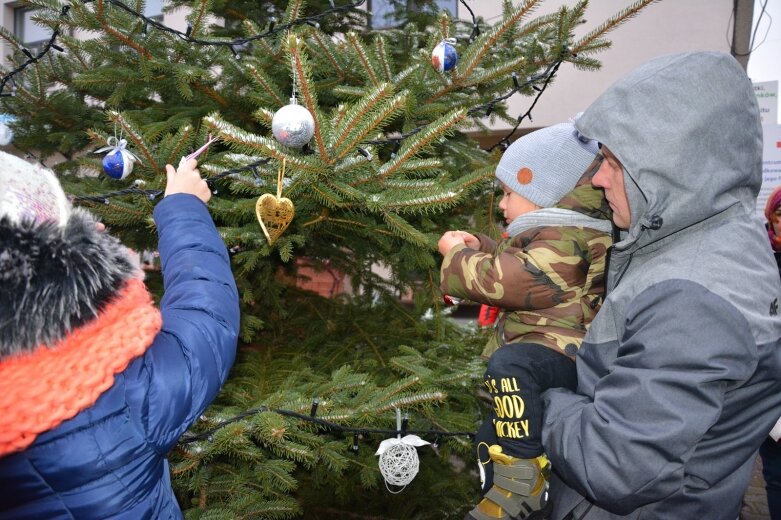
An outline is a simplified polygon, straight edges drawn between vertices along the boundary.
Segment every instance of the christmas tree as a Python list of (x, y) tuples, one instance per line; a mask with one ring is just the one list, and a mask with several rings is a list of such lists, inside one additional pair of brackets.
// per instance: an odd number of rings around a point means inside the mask
[[(242, 302), (242, 355), (220, 397), (171, 456), (173, 481), (187, 518), (459, 518), (476, 502), (478, 489), (469, 436), (481, 419), (475, 389), (483, 368), (477, 356), (482, 338), (451, 325), (440, 308), (436, 240), (445, 229), (477, 228), (495, 235), (492, 174), (503, 146), (480, 150), (474, 137), (499, 120), (516, 130), (527, 115), (508, 114), (503, 100), (513, 94), (527, 95), (531, 107), (561, 65), (598, 70), (595, 54), (611, 45), (604, 36), (654, 0), (637, 1), (612, 17), (583, 31), (588, 1), (582, 0), (543, 17), (532, 15), (540, 1), (505, 2), (502, 19), (491, 25), (480, 19), (464, 21), (436, 11), (434, 1), (396, 2), (392, 28), (370, 31), (362, 2), (305, 1), (267, 2), (204, 0), (172, 2), (167, 9), (187, 8), (187, 29), (180, 31), (141, 15), (144, 2), (31, 0), (36, 22), (52, 29), (52, 39), (37, 53), (23, 48), (8, 31), (0, 35), (14, 47), (2, 84), (4, 111), (14, 115), (15, 147), (55, 169), (74, 201), (99, 215), (113, 233), (138, 250), (154, 249), (155, 239), (151, 212), (165, 182), (164, 166), (201, 147), (210, 135), (219, 138), (197, 159), (215, 194), (208, 206), (230, 250)], [(374, 453), (380, 441), (398, 433), (396, 410), (408, 417), (401, 429), (434, 444), (420, 449), (419, 473), (400, 495), (387, 492)], [(328, 300), (297, 288), (295, 272), (305, 265), (349, 278), (351, 292)], [(104, 152), (120, 162), (112, 177), (104, 174)], [(151, 272), (147, 284), (159, 288), (160, 278)], [(414, 296), (410, 305), (398, 303), (402, 293)]]

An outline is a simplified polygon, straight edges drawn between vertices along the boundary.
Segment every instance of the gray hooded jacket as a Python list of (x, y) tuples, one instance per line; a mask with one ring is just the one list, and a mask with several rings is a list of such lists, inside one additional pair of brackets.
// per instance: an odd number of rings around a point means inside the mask
[(654, 59), (612, 86), (581, 117), (576, 126), (586, 136), (606, 145), (622, 164), (631, 213), (631, 228), (614, 247), (608, 272), (608, 295), (577, 355), (578, 385), (577, 393), (557, 389), (547, 392), (543, 443), (557, 475), (552, 482), (553, 520), (615, 518), (736, 520), (758, 447), (781, 413), (781, 318), (778, 314), (781, 284), (762, 223), (754, 215), (755, 199), (761, 183), (761, 132), (757, 105), (750, 82), (734, 58), (722, 53), (691, 53)]

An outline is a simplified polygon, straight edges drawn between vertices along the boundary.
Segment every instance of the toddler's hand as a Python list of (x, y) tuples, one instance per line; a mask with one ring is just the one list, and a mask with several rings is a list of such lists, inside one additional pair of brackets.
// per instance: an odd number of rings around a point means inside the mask
[(209, 200), (212, 194), (207, 184), (200, 176), (195, 158), (180, 163), (179, 168), (175, 170), (173, 166), (169, 164), (166, 165), (167, 183), (164, 196), (168, 196), (177, 193), (184, 193), (191, 194), (196, 196), (206, 204)]
[(442, 255), (446, 255), (449, 250), (456, 245), (461, 244), (465, 244), (465, 240), (462, 236), (460, 231), (448, 231), (442, 235), (438, 242), (438, 250)]
[(480, 249), (480, 242), (478, 238), (470, 233), (463, 231), (457, 231), (461, 236), (466, 246), (473, 249)]

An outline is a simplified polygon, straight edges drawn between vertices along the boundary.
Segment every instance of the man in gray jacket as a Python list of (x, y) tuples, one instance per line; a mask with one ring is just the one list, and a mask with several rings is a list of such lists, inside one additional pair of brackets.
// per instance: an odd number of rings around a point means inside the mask
[(552, 520), (608, 519), (612, 518), (736, 520), (759, 446), (781, 413), (781, 318), (778, 314), (781, 285), (761, 222), (754, 216), (756, 198), (761, 182), (762, 137), (758, 109), (751, 83), (737, 62), (727, 54), (702, 52), (662, 57), (643, 65), (609, 88), (575, 124), (586, 137), (599, 141), (604, 159), (592, 183), (605, 189), (616, 226), (622, 229), (621, 240), (614, 245), (608, 271), (607, 296), (577, 355), (578, 387), (575, 393), (560, 388), (547, 392), (543, 442), (555, 472), (551, 486)]

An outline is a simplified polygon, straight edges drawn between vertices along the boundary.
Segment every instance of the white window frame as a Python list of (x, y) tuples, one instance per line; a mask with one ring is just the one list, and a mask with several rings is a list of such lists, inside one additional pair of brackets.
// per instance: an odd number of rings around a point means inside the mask
[[(26, 48), (34, 55), (38, 53), (42, 48), (50, 39), (52, 33), (46, 29), (35, 24), (31, 19), (33, 13), (35, 12), (36, 8), (24, 6), (13, 7), (13, 34), (21, 43)], [(35, 40), (27, 40), (25, 36), (25, 29), (28, 24), (33, 27), (35, 31), (38, 31), (46, 37)]]
[(166, 0), (146, 0), (142, 12), (143, 15), (154, 20), (161, 22), (163, 21), (163, 8)]

